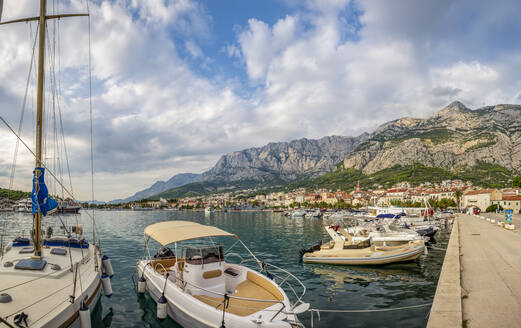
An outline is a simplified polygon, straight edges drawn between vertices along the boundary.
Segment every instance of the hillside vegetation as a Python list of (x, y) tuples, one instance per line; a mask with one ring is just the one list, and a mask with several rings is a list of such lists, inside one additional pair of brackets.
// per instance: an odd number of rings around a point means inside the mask
[(5, 199), (7, 198), (11, 200), (17, 201), (23, 198), (27, 198), (31, 197), (31, 193), (30, 192), (26, 192), (15, 190), (0, 188), (0, 199)]
[[(373, 188), (378, 185), (388, 188), (399, 182), (406, 181), (415, 186), (428, 182), (433, 183), (440, 183), (445, 180), (459, 179), (463, 181), (470, 181), (474, 185), (486, 188), (499, 188), (512, 186), (513, 173), (501, 166), (480, 161), (475, 167), (462, 167), (451, 171), (436, 167), (430, 167), (417, 163), (405, 166), (397, 165), (368, 175), (359, 170), (351, 168), (346, 169), (341, 167), (331, 172), (315, 178), (305, 178), (286, 184), (278, 180), (257, 189), (265, 193), (276, 191), (287, 191), (302, 188), (309, 190), (314, 190), (322, 188), (333, 190), (338, 189), (348, 191), (354, 189), (358, 181), (364, 189)], [(257, 182), (249, 180), (242, 180), (223, 186), (223, 181), (209, 181), (193, 183), (155, 195), (150, 199), (190, 197), (220, 192), (231, 191), (259, 187)]]
[(285, 189), (305, 188), (311, 190), (319, 188), (348, 190), (352, 190), (359, 180), (362, 187), (367, 188), (372, 188), (377, 185), (381, 185), (386, 188), (391, 188), (395, 183), (407, 181), (414, 186), (427, 182), (434, 183), (440, 183), (444, 180), (450, 180), (458, 179), (471, 182), (475, 185), (487, 188), (500, 188), (510, 186), (512, 183), (513, 173), (507, 169), (498, 165), (483, 162), (479, 162), (476, 166), (470, 168), (468, 167), (461, 168), (451, 171), (436, 167), (430, 167), (417, 163), (405, 166), (398, 165), (367, 175), (358, 170), (351, 168), (346, 169), (340, 168), (332, 172), (310, 180), (300, 181), (292, 183), (286, 186)]

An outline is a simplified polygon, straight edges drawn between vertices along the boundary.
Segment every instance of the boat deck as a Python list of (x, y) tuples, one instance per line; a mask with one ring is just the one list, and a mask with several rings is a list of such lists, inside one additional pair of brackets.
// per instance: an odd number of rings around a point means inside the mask
[[(253, 301), (230, 298), (229, 305), (226, 309), (226, 312), (241, 316), (248, 316), (272, 306), (280, 302), (284, 299), (282, 294), (267, 280), (249, 272), (246, 280), (237, 285), (235, 294), (230, 295), (234, 297), (263, 300), (272, 302)], [(222, 310), (224, 299), (221, 297), (212, 297), (205, 295), (194, 295), (195, 298), (215, 308)]]
[[(59, 327), (63, 322), (76, 316), (82, 294), (87, 295), (89, 304), (97, 296), (101, 286), (101, 282), (99, 278), (99, 272), (95, 268), (95, 247), (91, 244), (88, 249), (57, 247), (42, 248), (42, 259), (47, 262), (43, 270), (28, 270), (14, 269), (20, 260), (31, 259), (34, 253), (23, 253), (24, 247), (12, 247), (1, 257), (0, 274), (0, 294), (7, 294), (11, 297), (12, 301), (0, 304), (0, 316), (12, 325), (14, 316), (22, 312), (28, 315), (27, 322), (30, 327)], [(74, 264), (79, 263), (78, 278), (74, 287), (74, 274), (71, 268), (71, 259)], [(51, 319), (63, 310), (67, 318), (58, 324)], [(64, 255), (50, 254), (52, 249), (62, 249), (68, 252)], [(71, 304), (70, 295), (76, 295), (76, 304)]]

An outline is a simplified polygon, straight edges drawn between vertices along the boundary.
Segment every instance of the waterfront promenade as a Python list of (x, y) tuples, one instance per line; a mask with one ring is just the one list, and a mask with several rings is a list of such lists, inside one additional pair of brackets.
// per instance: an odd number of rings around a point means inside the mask
[[(462, 325), (468, 327), (521, 327), (521, 235), (516, 231), (509, 231), (476, 216), (460, 214), (457, 218), (450, 240), (429, 321), (428, 327), (457, 327)], [(454, 267), (460, 267), (459, 281), (454, 278)], [(454, 249), (455, 244), (459, 244), (459, 250)], [(461, 310), (461, 318), (456, 314)], [(443, 274), (447, 270), (452, 274)], [(457, 294), (461, 289), (461, 296)]]

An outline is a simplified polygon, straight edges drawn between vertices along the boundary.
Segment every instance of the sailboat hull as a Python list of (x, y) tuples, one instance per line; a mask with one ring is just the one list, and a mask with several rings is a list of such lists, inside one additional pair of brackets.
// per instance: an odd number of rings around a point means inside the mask
[[(16, 314), (25, 313), (27, 317), (27, 322), (30, 327), (45, 328), (80, 327), (79, 316), (79, 310), (83, 299), (92, 311), (99, 300), (102, 287), (100, 276), (100, 269), (95, 266), (101, 263), (99, 253), (93, 245), (89, 245), (88, 249), (53, 246), (49, 248), (43, 248), (43, 258), (47, 263), (43, 270), (20, 270), (13, 266), (0, 268), (0, 289), (12, 296), (12, 301), (8, 303), (3, 303), (0, 309), (0, 316), (7, 319), (8, 323), (15, 327), (14, 318)], [(30, 259), (33, 254), (23, 254), (23, 247), (12, 246), (3, 256), (3, 263), (8, 262), (17, 263), (16, 261), (22, 259)], [(71, 257), (73, 266), (78, 268), (76, 284), (74, 282), (74, 270), (71, 271)], [(52, 254), (51, 250), (58, 249), (66, 251), (65, 255)], [(71, 302), (71, 295), (75, 295), (74, 302)]]

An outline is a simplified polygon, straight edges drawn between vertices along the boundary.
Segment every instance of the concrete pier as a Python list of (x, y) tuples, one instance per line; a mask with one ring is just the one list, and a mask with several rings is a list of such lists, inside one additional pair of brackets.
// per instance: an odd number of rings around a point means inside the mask
[[(458, 215), (449, 243), (429, 320), (428, 327), (506, 327), (521, 327), (521, 235), (515, 231), (509, 231), (478, 216)], [(453, 272), (455, 266), (459, 266), (460, 274), (458, 279), (454, 279), (453, 274), (444, 274), (444, 271)], [(459, 244), (459, 251), (452, 250), (451, 244)], [(447, 293), (447, 288), (454, 288), (455, 292)], [(459, 310), (461, 314), (460, 319), (456, 318)], [(458, 289), (461, 293), (458, 301)], [(453, 312), (448, 311), (452, 306)]]
[(460, 280), (460, 264), (459, 241), (459, 228), (456, 220), (453, 226), (450, 238), (445, 255), (444, 261), (438, 282), (436, 293), (431, 309), (427, 328), (462, 327), (462, 322), (461, 285)]

